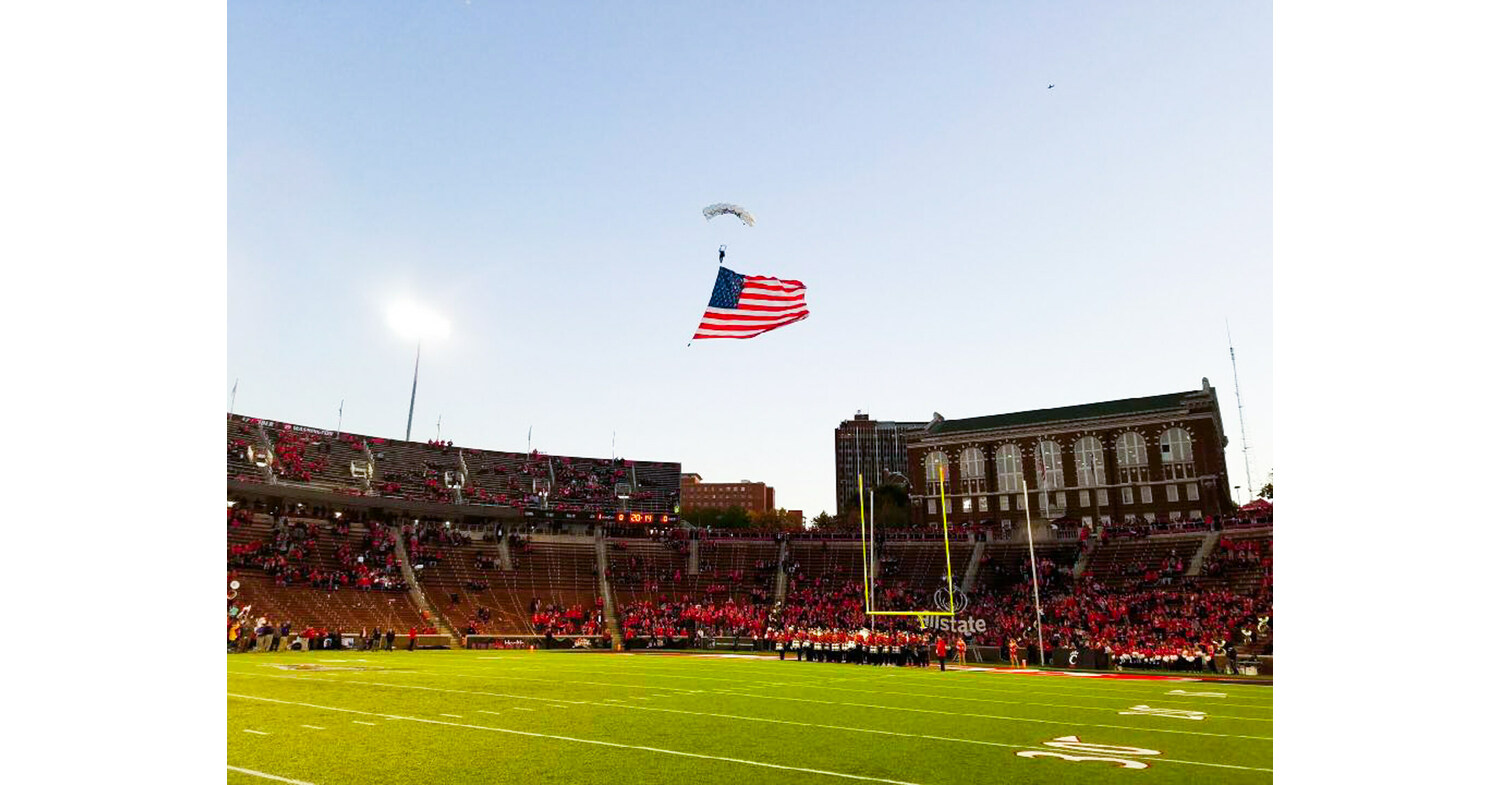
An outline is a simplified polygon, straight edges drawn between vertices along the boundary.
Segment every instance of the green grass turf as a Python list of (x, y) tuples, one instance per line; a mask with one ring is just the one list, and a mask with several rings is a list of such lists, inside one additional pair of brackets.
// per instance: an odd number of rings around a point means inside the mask
[[(757, 659), (568, 652), (402, 651), (248, 654), (228, 656), (228, 782), (266, 784), (275, 780), (232, 770), (238, 768), (315, 785), (427, 782), (628, 783), (940, 783), (1269, 782), (1272, 775), (1272, 687), (1263, 685), (1129, 680), (906, 669)], [(1085, 743), (1149, 749), (1160, 754), (1130, 756), (1044, 747), (1045, 742), (1072, 735)], [(1020, 757), (1027, 750), (1142, 760), (1149, 769), (1127, 769), (1114, 762)], [(1206, 712), (1203, 720), (1119, 714), (1137, 705)], [(1223, 698), (1176, 695), (1172, 691), (1225, 693)], [(330, 670), (292, 670), (315, 665)]]

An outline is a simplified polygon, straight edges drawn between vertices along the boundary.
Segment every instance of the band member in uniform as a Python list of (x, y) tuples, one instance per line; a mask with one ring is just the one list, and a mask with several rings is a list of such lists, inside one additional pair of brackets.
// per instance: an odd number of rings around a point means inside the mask
[(781, 631), (774, 634), (775, 649), (778, 654), (779, 660), (785, 661), (787, 637), (785, 631)]

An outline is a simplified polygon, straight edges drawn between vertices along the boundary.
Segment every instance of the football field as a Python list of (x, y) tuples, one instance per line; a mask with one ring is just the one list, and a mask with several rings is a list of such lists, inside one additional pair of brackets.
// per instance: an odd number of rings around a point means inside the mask
[(1177, 679), (896, 668), (784, 661), (772, 657), (508, 651), (247, 653), (228, 657), (228, 782), (236, 784), (287, 782), (317, 785), (429, 782), (624, 783), (942, 783), (1177, 782), (1266, 783), (1272, 779), (1272, 687)]

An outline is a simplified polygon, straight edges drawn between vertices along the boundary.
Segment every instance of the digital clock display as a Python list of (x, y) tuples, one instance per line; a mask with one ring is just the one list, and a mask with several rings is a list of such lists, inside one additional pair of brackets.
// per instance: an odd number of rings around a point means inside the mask
[(614, 514), (614, 520), (618, 523), (643, 524), (663, 524), (672, 522), (673, 516), (665, 514), (656, 514), (633, 512), (628, 513), (624, 512)]

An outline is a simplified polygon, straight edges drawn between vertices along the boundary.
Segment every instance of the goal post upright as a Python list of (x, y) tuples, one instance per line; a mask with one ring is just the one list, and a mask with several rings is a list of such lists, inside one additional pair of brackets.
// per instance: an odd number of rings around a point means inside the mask
[[(881, 611), (874, 608), (872, 585), (874, 579), (870, 576), (874, 547), (874, 513), (873, 490), (871, 490), (869, 548), (866, 552), (866, 539), (864, 535), (864, 500), (861, 496), (861, 562), (865, 565), (866, 585), (866, 616), (916, 616), (925, 627), (922, 617), (956, 617), (956, 606), (946, 510), (945, 470), (940, 467), (938, 476), (940, 493), (941, 517), (945, 555), (946, 577), (949, 600), (948, 610), (903, 611)], [(862, 490), (862, 476), (860, 480)]]
[(957, 612), (954, 597), (953, 579), (946, 513), (947, 508), (945, 490), (945, 467), (939, 467), (940, 506), (946, 563), (949, 601), (949, 613)]
[[(864, 611), (866, 615), (874, 608), (870, 604), (870, 552), (865, 551), (864, 540), (864, 474), (859, 474), (859, 566), (864, 572)], [(870, 537), (874, 540), (874, 528), (870, 527)], [(870, 518), (874, 519), (874, 510), (870, 509)]]

